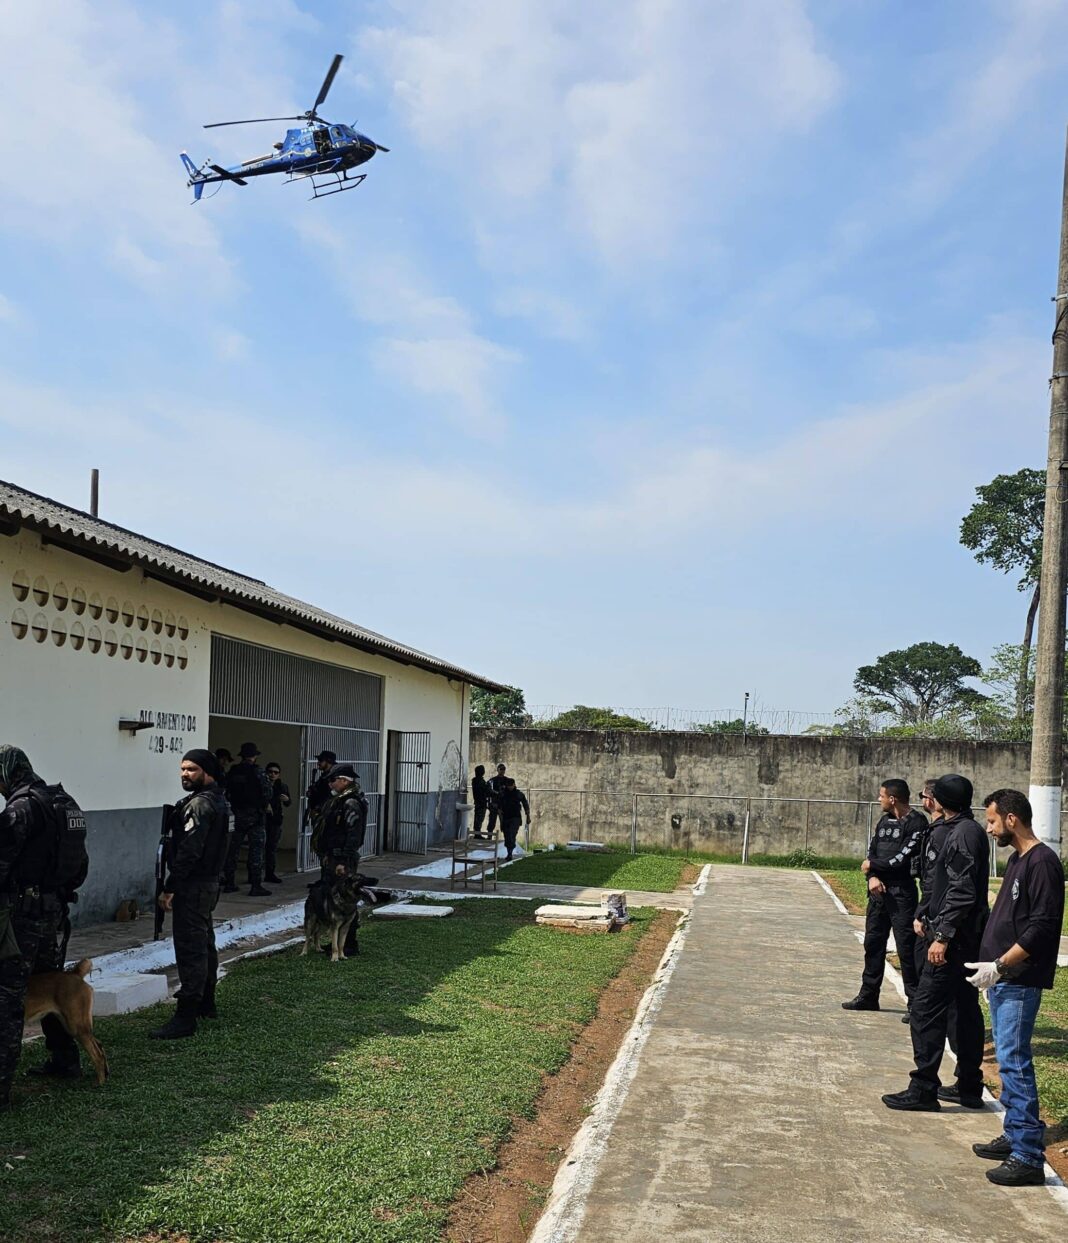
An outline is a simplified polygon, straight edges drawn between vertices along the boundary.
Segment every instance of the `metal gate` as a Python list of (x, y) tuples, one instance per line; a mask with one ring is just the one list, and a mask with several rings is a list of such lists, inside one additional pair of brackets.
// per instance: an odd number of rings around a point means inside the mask
[(307, 726), (302, 729), (301, 745), (303, 782), (299, 806), (299, 828), (297, 842), (297, 871), (309, 871), (319, 866), (318, 857), (311, 848), (312, 826), (308, 820), (305, 792), (319, 775), (316, 757), (323, 750), (333, 751), (339, 763), (352, 763), (369, 804), (368, 817), (361, 857), (377, 855), (380, 851), (380, 809), (382, 797), (377, 789), (379, 782), (379, 734), (337, 727)]
[(389, 731), (389, 814), (390, 824), (389, 845), (392, 850), (404, 853), (427, 853), (428, 835), (428, 799), (430, 776), (430, 756), (431, 736), (429, 732), (411, 732)]
[(306, 823), (304, 791), (317, 775), (315, 757), (322, 749), (335, 751), (339, 762), (353, 763), (370, 805), (364, 854), (379, 852), (381, 727), (383, 682), (381, 677), (214, 634), (211, 639), (210, 715), (301, 726), (302, 783), (300, 787), (297, 868), (303, 872), (319, 865), (310, 847), (311, 826)]

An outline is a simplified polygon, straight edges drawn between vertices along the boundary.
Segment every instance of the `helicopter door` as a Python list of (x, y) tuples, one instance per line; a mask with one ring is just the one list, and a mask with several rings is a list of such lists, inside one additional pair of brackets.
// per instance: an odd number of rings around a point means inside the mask
[(324, 156), (330, 154), (331, 148), (331, 144), (328, 131), (324, 128), (319, 128), (314, 131), (314, 139), (317, 153)]

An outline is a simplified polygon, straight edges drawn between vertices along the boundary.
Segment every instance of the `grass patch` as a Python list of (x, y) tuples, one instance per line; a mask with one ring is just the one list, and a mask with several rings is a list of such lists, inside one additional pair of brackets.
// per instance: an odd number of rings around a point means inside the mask
[(556, 850), (531, 854), (506, 868), (501, 874), (502, 881), (520, 883), (583, 886), (665, 892), (672, 892), (677, 886), (688, 859), (681, 855), (630, 854), (621, 852), (595, 852)]
[[(655, 912), (637, 911), (634, 928), (612, 936), (572, 937), (533, 925), (530, 902), (461, 900), (449, 921), (370, 922), (361, 935), (361, 958), (334, 965), (322, 957), (299, 959), (294, 952), (239, 963), (219, 988), (220, 1022), (204, 1025), (194, 1040), (155, 1043), (146, 1036), (170, 1011), (161, 1007), (95, 1024), (113, 1069), (108, 1086), (17, 1080), (18, 1108), (0, 1117), (0, 1237), (13, 1243), (118, 1243), (129, 1239), (182, 1236), (196, 1243), (338, 1243), (423, 1243), (438, 1239), (449, 1203), (470, 1173), (488, 1167), (513, 1118), (530, 1115), (544, 1076), (564, 1064), (573, 1040), (595, 1012), (599, 994), (628, 958)], [(30, 1064), (44, 1055), (38, 1046), (25, 1059)]]

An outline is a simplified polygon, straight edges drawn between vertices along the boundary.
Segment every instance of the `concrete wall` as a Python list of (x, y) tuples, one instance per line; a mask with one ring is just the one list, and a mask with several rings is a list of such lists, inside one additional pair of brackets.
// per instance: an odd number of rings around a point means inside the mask
[[(629, 842), (636, 807), (639, 841), (645, 845), (732, 852), (740, 849), (748, 801), (752, 852), (779, 854), (806, 846), (822, 854), (860, 855), (866, 846), (871, 805), (881, 782), (894, 776), (906, 779), (917, 793), (926, 778), (959, 771), (974, 781), (977, 803), (997, 787), (1029, 788), (1029, 746), (1021, 744), (780, 736), (747, 739), (691, 733), (566, 731), (546, 729), (492, 730), (471, 730), (471, 765), (485, 763), (488, 775), (502, 761), (531, 799), (534, 843), (579, 839)], [(841, 801), (791, 803), (790, 799)]]

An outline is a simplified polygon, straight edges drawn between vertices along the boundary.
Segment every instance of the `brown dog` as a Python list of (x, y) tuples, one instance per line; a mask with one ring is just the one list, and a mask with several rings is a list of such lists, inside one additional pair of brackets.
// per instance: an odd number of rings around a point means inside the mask
[(30, 975), (25, 998), (25, 1021), (31, 1022), (50, 1014), (56, 1015), (68, 1033), (79, 1042), (92, 1061), (96, 1071), (97, 1085), (103, 1085), (109, 1074), (107, 1059), (103, 1048), (94, 1036), (92, 1019), (93, 991), (84, 978), (92, 969), (92, 960), (83, 958), (70, 971), (56, 971)]

